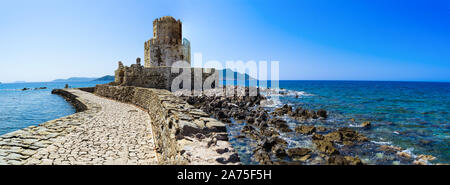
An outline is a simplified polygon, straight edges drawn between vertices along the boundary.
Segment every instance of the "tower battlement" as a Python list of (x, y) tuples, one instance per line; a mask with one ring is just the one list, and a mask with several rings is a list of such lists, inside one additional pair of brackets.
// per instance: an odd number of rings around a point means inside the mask
[(169, 66), (178, 61), (185, 61), (190, 63), (190, 42), (186, 39), (182, 39), (182, 25), (181, 21), (174, 18), (170, 16), (163, 16), (165, 17), (158, 18), (153, 21), (153, 38), (147, 40), (144, 44), (144, 67)]
[(161, 41), (160, 44), (180, 44), (182, 39), (182, 24), (180, 20), (175, 20), (173, 17), (167, 16), (153, 20), (153, 36), (154, 40)]

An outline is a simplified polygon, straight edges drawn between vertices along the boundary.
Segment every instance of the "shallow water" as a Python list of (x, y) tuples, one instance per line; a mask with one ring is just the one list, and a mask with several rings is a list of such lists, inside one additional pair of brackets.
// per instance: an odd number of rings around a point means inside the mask
[[(52, 89), (59, 88), (64, 88), (66, 83), (46, 82), (41, 83), (16, 83), (0, 84), (0, 135), (30, 126), (35, 125), (75, 113), (75, 109), (60, 96), (51, 94)], [(84, 87), (95, 86), (96, 84), (107, 83), (109, 82), (102, 82), (99, 81), (95, 82), (80, 82), (68, 83), (72, 87)], [(47, 87), (47, 89), (34, 90), (34, 88), (39, 88), (41, 87)], [(23, 88), (30, 88), (30, 90), (22, 91)]]
[[(438, 158), (431, 163), (450, 163), (450, 117), (449, 113), (450, 107), (450, 83), (426, 82), (378, 82), (356, 81), (280, 81), (280, 87), (286, 94), (279, 97), (276, 106), (281, 106), (285, 104), (289, 104), (296, 108), (300, 106), (309, 109), (326, 109), (329, 113), (329, 118), (325, 121), (318, 121), (302, 123), (286, 118), (292, 128), (299, 124), (305, 124), (320, 125), (331, 128), (346, 127), (351, 127), (369, 137), (372, 142), (350, 149), (343, 148), (343, 153), (358, 156), (365, 162), (371, 164), (408, 164), (412, 161), (403, 161), (390, 154), (382, 153), (376, 150), (376, 145), (385, 144), (399, 146), (414, 155), (427, 154)], [(245, 164), (254, 164), (250, 157), (251, 151), (251, 142), (241, 139), (232, 138), (231, 140), (237, 147)], [(309, 140), (300, 134), (291, 133), (283, 136), (292, 146), (310, 147)], [(234, 124), (230, 126), (231, 135), (237, 134), (244, 124)], [(358, 126), (365, 121), (369, 121), (373, 124), (371, 129), (363, 129)], [(349, 120), (355, 118), (355, 123)]]

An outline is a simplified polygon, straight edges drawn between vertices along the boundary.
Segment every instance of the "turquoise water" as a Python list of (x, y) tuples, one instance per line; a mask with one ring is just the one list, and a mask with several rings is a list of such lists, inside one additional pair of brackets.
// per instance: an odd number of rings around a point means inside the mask
[[(57, 88), (64, 88), (66, 83), (46, 82), (41, 83), (18, 83), (0, 84), (0, 135), (30, 126), (35, 125), (75, 113), (75, 109), (60, 96), (51, 94), (51, 90)], [(98, 81), (94, 82), (80, 82), (68, 83), (72, 87), (84, 87), (95, 86), (96, 84), (107, 83), (109, 82), (101, 82)], [(41, 87), (47, 87), (47, 89), (34, 90), (34, 88), (39, 88)], [(23, 88), (29, 88), (32, 90), (22, 91)]]
[[(450, 83), (426, 82), (377, 82), (355, 81), (280, 81), (280, 88), (284, 88), (289, 90), (293, 90), (300, 95), (299, 98), (289, 95), (280, 97), (281, 103), (285, 103), (292, 104), (294, 107), (299, 106), (315, 109), (322, 108), (331, 112), (330, 120), (322, 124), (334, 127), (355, 127), (363, 121), (371, 121), (373, 126), (371, 130), (359, 130), (373, 140), (382, 143), (389, 143), (409, 150), (416, 154), (430, 154), (438, 158), (434, 163), (450, 163)], [(352, 118), (356, 119), (356, 124), (348, 120)]]

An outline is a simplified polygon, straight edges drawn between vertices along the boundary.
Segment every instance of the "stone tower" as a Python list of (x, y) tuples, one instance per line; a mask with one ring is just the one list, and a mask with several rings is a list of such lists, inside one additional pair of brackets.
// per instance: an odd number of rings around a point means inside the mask
[(144, 47), (144, 67), (171, 66), (174, 62), (182, 60), (188, 62), (190, 65), (190, 42), (186, 39), (182, 39), (182, 24), (180, 20), (176, 20), (170, 16), (164, 16), (153, 21), (153, 38), (145, 42)]

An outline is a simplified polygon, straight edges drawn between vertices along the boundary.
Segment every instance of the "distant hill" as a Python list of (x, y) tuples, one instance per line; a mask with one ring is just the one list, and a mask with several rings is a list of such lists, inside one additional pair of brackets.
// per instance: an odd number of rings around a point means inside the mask
[(28, 83), (25, 81), (14, 81), (16, 82), (12, 82), (15, 83)]
[[(238, 73), (240, 75), (242, 75), (242, 73), (236, 72), (230, 69), (224, 69), (222, 70), (223, 74), (223, 78), (224, 76), (223, 80), (237, 80)], [(256, 79), (250, 76), (249, 75), (244, 73), (245, 77), (245, 80), (256, 80)], [(234, 75), (233, 79), (232, 77), (230, 77), (226, 76), (227, 73), (233, 73)]]
[[(113, 81), (115, 80), (115, 76), (109, 75), (108, 75), (101, 77), (97, 78), (81, 77), (73, 77), (66, 79), (58, 79), (51, 81), (54, 82), (81, 82), (100, 81)], [(224, 69), (222, 70), (224, 78), (223, 80), (229, 80), (233, 79), (230, 77), (226, 77), (226, 73), (229, 72), (234, 74), (234, 80), (236, 80), (239, 73), (240, 76), (241, 75), (243, 74), (238, 72), (233, 71), (230, 69)], [(244, 74), (246, 80), (256, 80), (255, 78), (251, 77), (247, 74)]]
[(51, 81), (54, 82), (87, 82), (92, 81), (98, 78), (79, 77), (70, 77), (72, 78), (64, 79), (58, 79)]
[(115, 76), (110, 75), (106, 75), (106, 76), (101, 77), (94, 80), (91, 81), (114, 81), (115, 80)]

